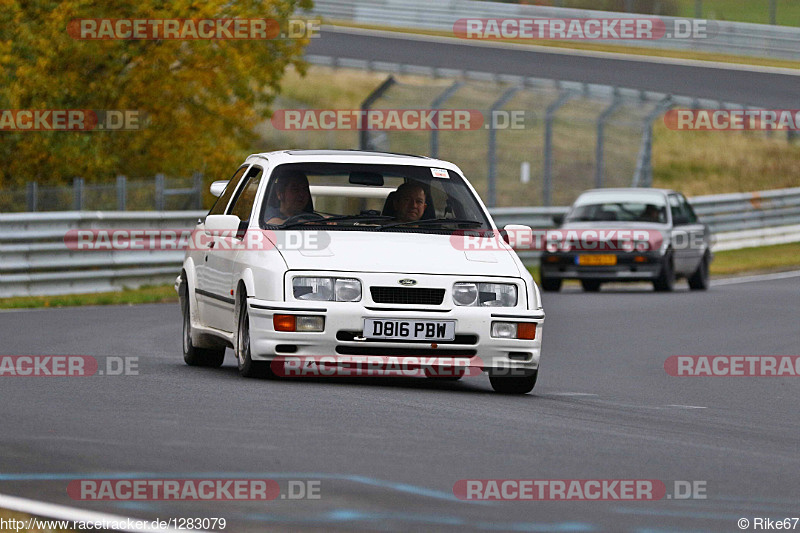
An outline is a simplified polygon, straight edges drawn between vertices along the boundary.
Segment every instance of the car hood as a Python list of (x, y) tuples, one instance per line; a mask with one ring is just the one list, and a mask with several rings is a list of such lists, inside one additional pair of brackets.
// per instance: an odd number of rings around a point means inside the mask
[(619, 229), (630, 230), (637, 229), (663, 231), (668, 231), (669, 226), (663, 223), (643, 222), (598, 221), (592, 222), (566, 222), (561, 226), (555, 229), (567, 230), (572, 229)]
[(416, 273), (520, 277), (520, 273), (512, 251), (506, 249), (474, 250), (464, 251), (450, 235), (386, 232), (336, 231), (318, 232), (319, 246), (304, 246), (298, 249), (282, 249), (281, 253), (290, 270), (322, 270), (339, 271)]

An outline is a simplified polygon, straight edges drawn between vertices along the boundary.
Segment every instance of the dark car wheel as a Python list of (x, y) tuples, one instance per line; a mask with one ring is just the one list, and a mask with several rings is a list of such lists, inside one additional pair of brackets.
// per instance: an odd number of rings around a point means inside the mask
[(237, 332), (236, 353), (238, 370), (241, 376), (251, 378), (260, 378), (271, 377), (274, 375), (271, 369), (269, 362), (261, 361), (253, 361), (251, 357), (250, 335), (249, 332), (250, 324), (246, 301), (240, 303), (239, 318)]
[(601, 285), (601, 281), (596, 280), (585, 279), (587, 280), (581, 280), (582, 289), (586, 292), (599, 292)]
[(192, 366), (219, 367), (223, 364), (225, 352), (225, 347), (213, 348), (198, 348), (193, 345), (191, 337), (191, 331), (190, 306), (187, 287), (185, 283), (181, 285), (180, 297), (183, 316), (182, 332), (184, 361), (188, 365)]
[(541, 287), (543, 291), (548, 292), (557, 292), (560, 290), (562, 283), (562, 279), (558, 278), (552, 278), (541, 275)]
[(673, 291), (675, 283), (675, 272), (672, 254), (668, 252), (664, 259), (661, 270), (657, 279), (653, 281), (655, 291), (660, 292), (669, 292)]
[(709, 265), (710, 261), (709, 252), (707, 251), (704, 255), (697, 269), (688, 279), (688, 283), (691, 290), (707, 290), (709, 286), (709, 282), (710, 278), (709, 273)]
[(532, 391), (536, 383), (538, 375), (538, 369), (531, 374), (526, 376), (503, 377), (505, 376), (490, 376), (490, 381), (491, 385), (496, 392), (504, 394), (525, 394)]

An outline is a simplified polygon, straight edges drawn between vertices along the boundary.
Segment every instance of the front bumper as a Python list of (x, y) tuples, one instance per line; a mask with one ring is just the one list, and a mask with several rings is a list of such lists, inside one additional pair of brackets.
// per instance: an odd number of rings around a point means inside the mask
[[(469, 360), (469, 367), (500, 375), (511, 370), (528, 374), (538, 369), (541, 351), (544, 311), (522, 311), (518, 309), (461, 307), (437, 310), (403, 310), (368, 307), (359, 302), (277, 302), (248, 298), (248, 310), (250, 318), (250, 347), (252, 360), (269, 361), (279, 356), (329, 356), (342, 359), (355, 356), (383, 358), (409, 356), (448, 360), (455, 358)], [(367, 340), (362, 337), (365, 318), (440, 320), (455, 320), (455, 339), (451, 341), (425, 342), (413, 341)], [(296, 332), (274, 331), (273, 320), (274, 314), (287, 314), (321, 316), (325, 319), (324, 332)], [(536, 322), (536, 334), (533, 340), (495, 338), (490, 335), (492, 321), (521, 322)]]
[[(554, 253), (546, 252), (542, 254), (540, 271), (542, 276), (553, 279), (585, 279), (615, 281), (651, 281), (657, 278), (662, 270), (663, 256), (657, 253), (617, 253), (609, 254), (616, 256), (616, 265), (578, 265), (578, 258), (579, 254), (570, 252), (560, 252)], [(644, 262), (635, 262), (634, 257), (643, 258)]]

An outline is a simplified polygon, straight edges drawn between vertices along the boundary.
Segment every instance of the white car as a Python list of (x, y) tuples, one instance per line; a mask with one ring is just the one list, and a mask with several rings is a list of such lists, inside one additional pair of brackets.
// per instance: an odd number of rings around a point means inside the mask
[[(487, 372), (495, 391), (523, 394), (533, 390), (538, 374), (544, 316), (538, 287), (512, 248), (502, 238), (483, 203), (456, 164), (425, 157), (359, 151), (305, 150), (263, 153), (249, 156), (229, 181), (211, 184), (218, 201), (194, 231), (176, 287), (182, 303), (184, 360), (190, 365), (221, 366), (227, 346), (233, 348), (241, 375), (256, 378), (275, 374), (275, 361), (306, 357), (324, 357), (333, 362), (353, 358), (419, 357), (452, 365), (455, 357), (467, 362), (465, 368)], [(462, 246), (464, 232), (472, 236), (471, 246)]]

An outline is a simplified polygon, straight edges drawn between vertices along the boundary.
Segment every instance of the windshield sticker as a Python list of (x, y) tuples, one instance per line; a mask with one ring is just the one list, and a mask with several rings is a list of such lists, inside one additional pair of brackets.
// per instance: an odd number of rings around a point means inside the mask
[(449, 175), (446, 169), (431, 168), (431, 171), (434, 178), (438, 178), (449, 179)]

